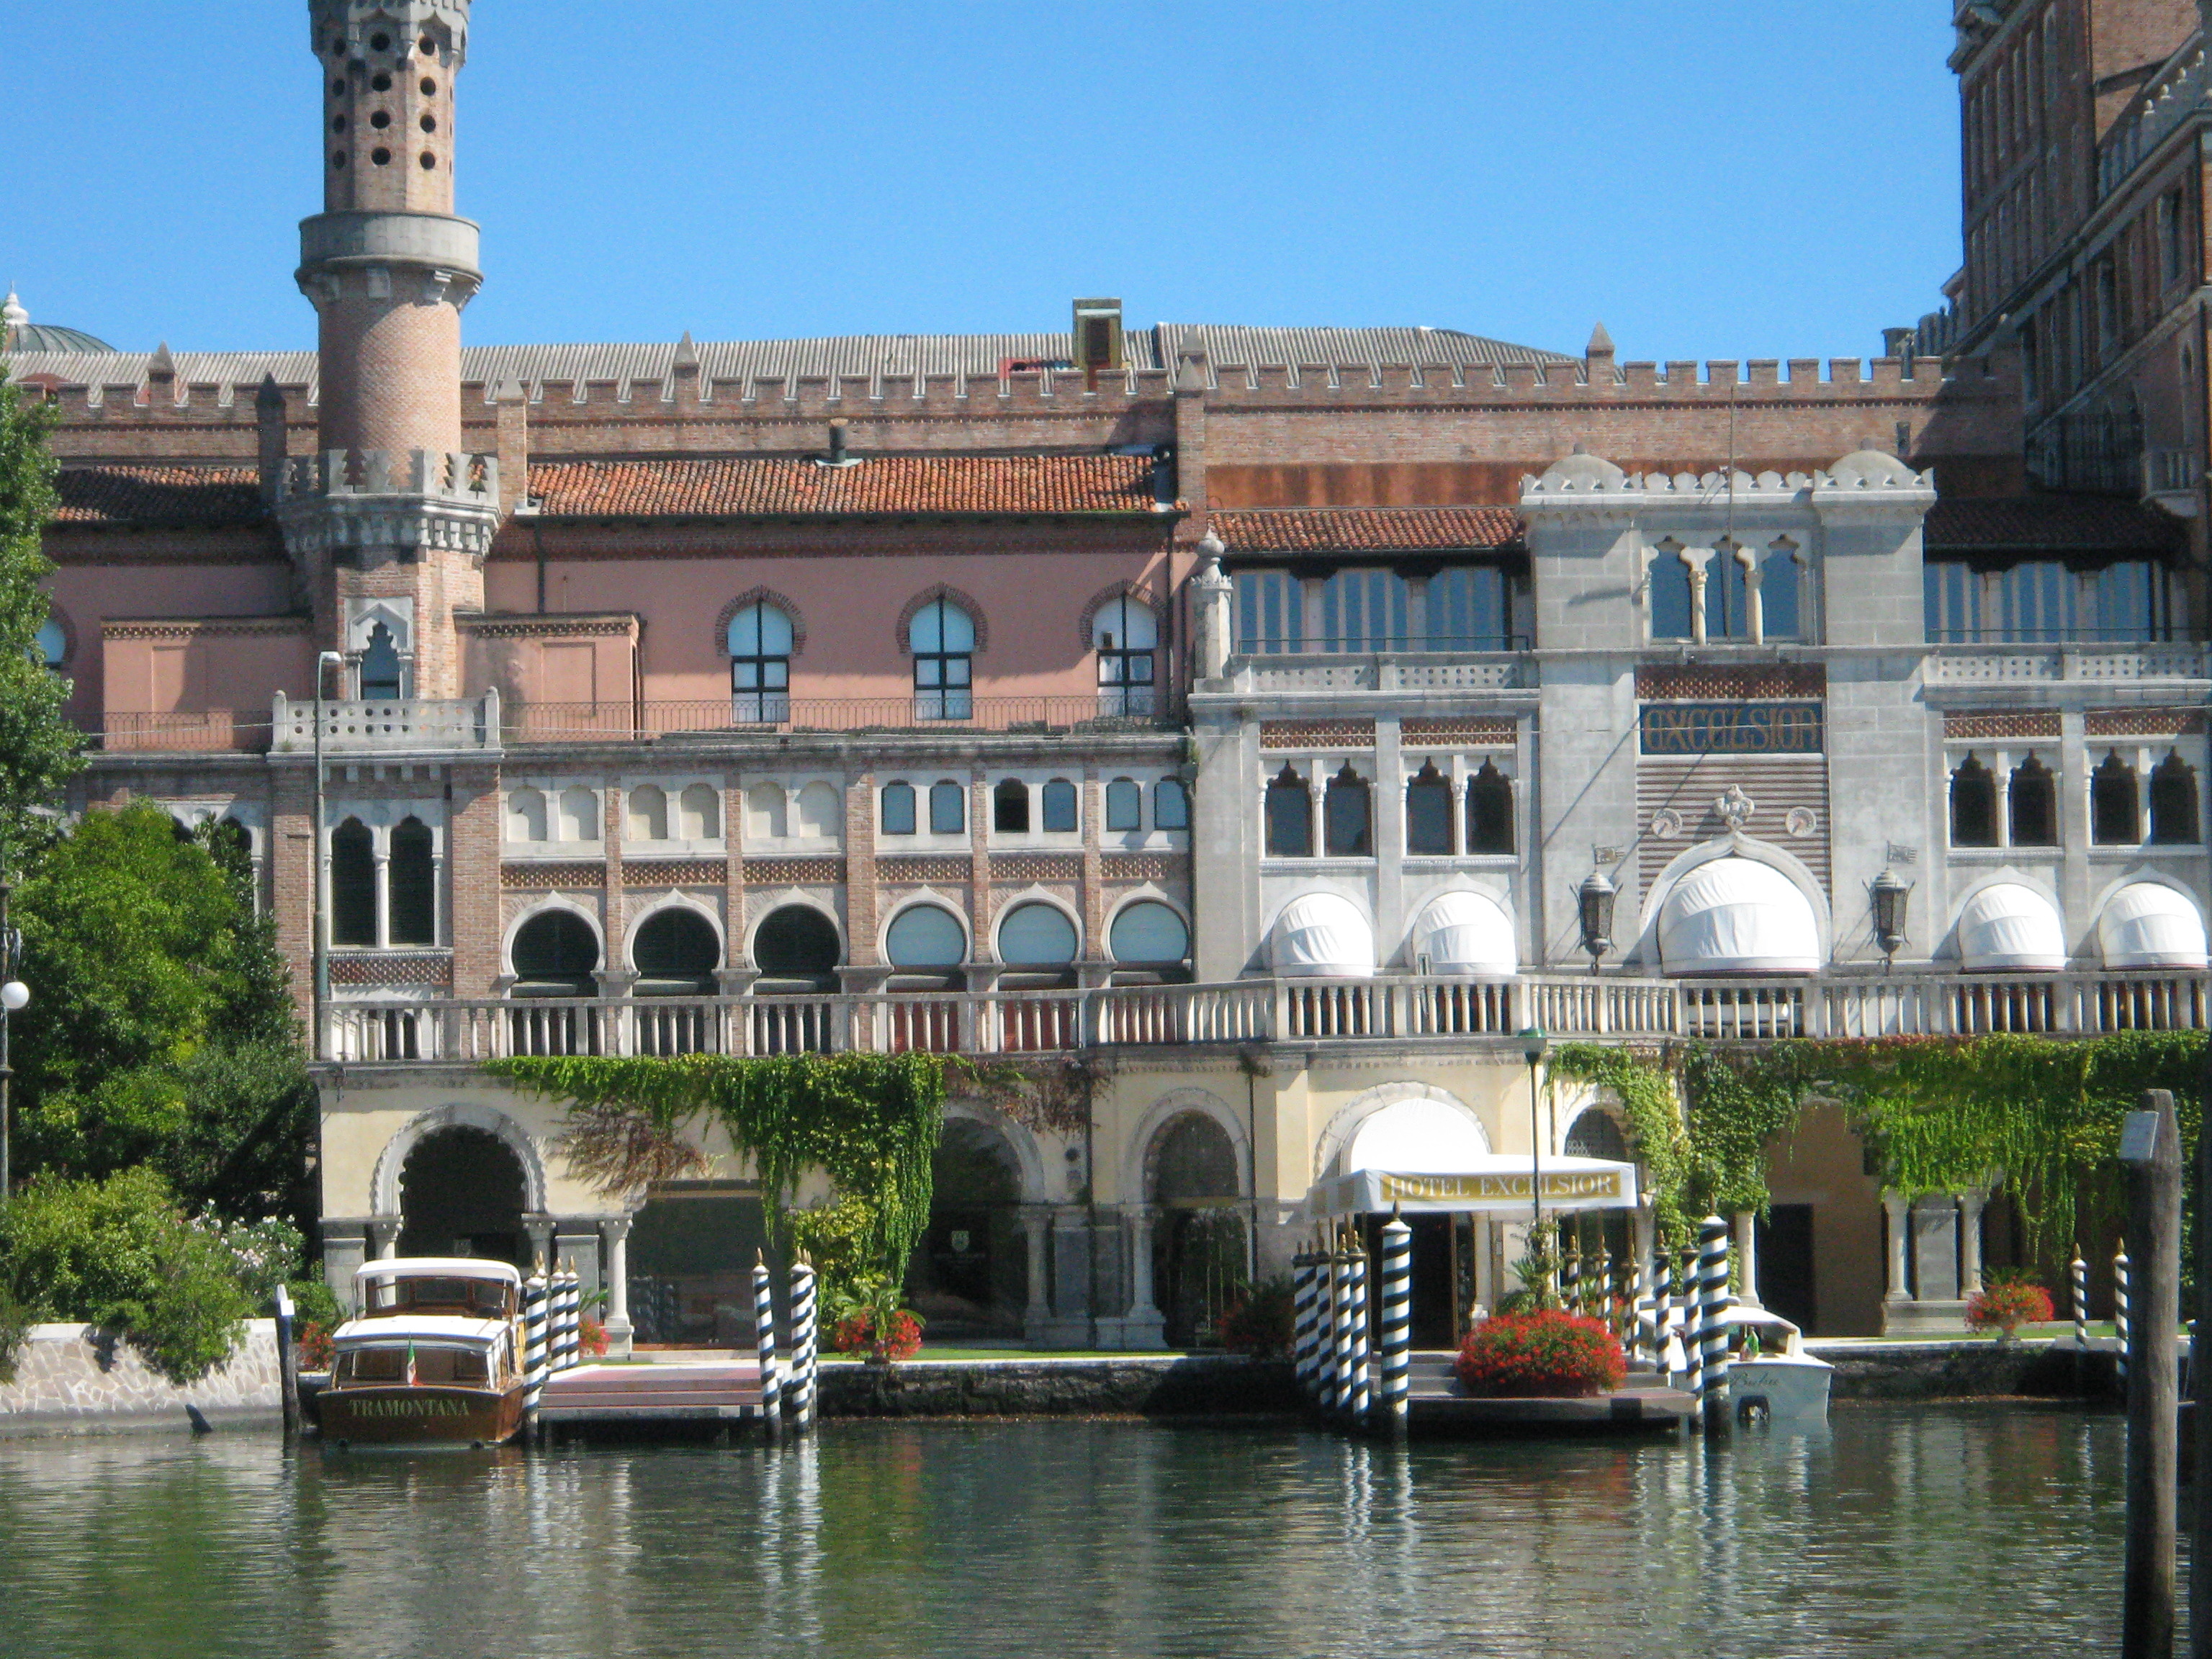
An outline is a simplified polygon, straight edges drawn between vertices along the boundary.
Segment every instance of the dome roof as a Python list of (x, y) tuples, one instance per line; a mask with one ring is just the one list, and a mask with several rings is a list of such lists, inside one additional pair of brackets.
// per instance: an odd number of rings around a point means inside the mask
[(1696, 867), (1676, 883), (1662, 908), (1658, 933), (1663, 973), (1672, 977), (1726, 974), (1808, 975), (1819, 971), (1820, 955), (1817, 921), (1807, 898), (1779, 870), (1747, 858), (1729, 855)]
[(112, 354), (114, 347), (82, 331), (54, 325), (33, 325), (15, 291), (11, 289), (0, 310), (0, 351), (80, 354)]
[(1279, 913), (1270, 935), (1269, 956), (1273, 972), (1283, 977), (1367, 977), (1375, 974), (1376, 961), (1373, 929), (1351, 901), (1334, 894), (1317, 891), (1295, 898)]
[(1960, 963), (1965, 971), (2050, 972), (2064, 969), (2068, 954), (2061, 921), (2052, 903), (2029, 887), (2017, 883), (1999, 883), (1977, 891), (1962, 908), (1956, 927)]
[(1490, 897), (1469, 891), (1449, 891), (1437, 896), (1421, 915), (1414, 932), (1415, 957), (1426, 956), (1430, 971), (1438, 975), (1510, 977), (1519, 970), (1518, 957), (1512, 924), (1504, 909)]
[(2204, 969), (2208, 960), (2206, 926), (2196, 905), (2185, 895), (2157, 883), (2136, 882), (2123, 886), (2107, 902), (2099, 918), (2097, 933), (2101, 957), (2106, 969)]

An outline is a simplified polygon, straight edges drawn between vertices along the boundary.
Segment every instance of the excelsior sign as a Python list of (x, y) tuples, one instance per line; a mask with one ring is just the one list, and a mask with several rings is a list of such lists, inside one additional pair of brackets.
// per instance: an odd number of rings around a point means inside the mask
[[(1388, 1203), (1449, 1203), (1459, 1200), (1480, 1204), (1503, 1200), (1528, 1200), (1531, 1197), (1531, 1178), (1526, 1174), (1436, 1176), (1385, 1173), (1379, 1174), (1381, 1195)], [(1622, 1170), (1616, 1168), (1595, 1172), (1542, 1172), (1542, 1197), (1548, 1201), (1623, 1200)]]

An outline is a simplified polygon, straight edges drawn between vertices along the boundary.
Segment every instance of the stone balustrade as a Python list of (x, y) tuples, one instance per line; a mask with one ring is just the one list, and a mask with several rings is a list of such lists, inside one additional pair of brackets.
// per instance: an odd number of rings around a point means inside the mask
[[(495, 690), (479, 699), (449, 701), (395, 700), (326, 701), (321, 703), (322, 745), (325, 755), (372, 753), (387, 756), (494, 751), (500, 748), (501, 731), (499, 695)], [(272, 703), (270, 753), (312, 754), (316, 747), (316, 703), (310, 702), (294, 702), (280, 691)]]
[(2195, 642), (2100, 645), (2093, 643), (2051, 644), (1944, 645), (1930, 648), (1923, 667), (1923, 679), (1930, 685), (1976, 685), (1998, 684), (2084, 684), (2170, 680), (2202, 681), (2212, 678), (2212, 665), (2205, 644)]

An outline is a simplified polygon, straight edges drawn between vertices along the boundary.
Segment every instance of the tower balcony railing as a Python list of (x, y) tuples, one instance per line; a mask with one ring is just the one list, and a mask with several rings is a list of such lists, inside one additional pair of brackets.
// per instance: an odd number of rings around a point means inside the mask
[(2132, 681), (2176, 680), (2202, 681), (2212, 677), (2212, 649), (2197, 641), (1944, 644), (1931, 647), (1923, 670), (1927, 684), (1964, 686), (1995, 684), (2039, 683), (2085, 684)]
[(276, 473), (275, 489), (279, 503), (349, 496), (418, 498), (467, 506), (495, 507), (500, 499), (499, 461), (496, 454), (415, 450), (331, 450), (312, 456), (288, 458)]
[(1226, 664), (1227, 678), (1236, 692), (1309, 693), (1498, 690), (1521, 689), (1528, 684), (1527, 659), (1519, 653), (1525, 641), (1513, 641), (1513, 649), (1370, 653), (1333, 653), (1322, 650), (1289, 650), (1234, 656)]
[(273, 703), (270, 724), (270, 752), (289, 755), (311, 754), (315, 750), (319, 708), (323, 751), (327, 755), (350, 753), (409, 754), (483, 751), (499, 747), (501, 728), (500, 698), (495, 690), (480, 698), (451, 701), (393, 699), (294, 702), (280, 691)]
[(1556, 1040), (1762, 1042), (1796, 1037), (1856, 1039), (2025, 1033), (2062, 1036), (2212, 1028), (2212, 975), (2172, 971), (2012, 975), (1903, 973), (1813, 978), (1662, 980), (1584, 975), (1528, 975), (1498, 982), (1406, 977), (1279, 980), (1048, 991), (557, 1000), (341, 1000), (326, 1010), (319, 1051), (323, 1060), (349, 1064), (470, 1063), (531, 1055), (930, 1052), (1013, 1058), (1099, 1048), (1232, 1047), (1277, 1042), (1512, 1042), (1525, 1026), (1538, 1025)]

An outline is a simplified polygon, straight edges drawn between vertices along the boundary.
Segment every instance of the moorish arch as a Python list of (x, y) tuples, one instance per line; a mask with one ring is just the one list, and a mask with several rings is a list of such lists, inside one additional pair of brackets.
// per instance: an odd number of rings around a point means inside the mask
[(1146, 1203), (1155, 1201), (1157, 1161), (1167, 1131), (1180, 1119), (1198, 1116), (1212, 1123), (1223, 1135), (1236, 1163), (1234, 1196), (1249, 1198), (1252, 1154), (1243, 1113), (1212, 1092), (1200, 1088), (1182, 1088), (1165, 1093), (1144, 1114), (1128, 1143), (1128, 1169), (1138, 1179), (1132, 1184)]
[(369, 1213), (380, 1218), (402, 1216), (402, 1176), (410, 1157), (422, 1143), (443, 1131), (469, 1129), (488, 1133), (501, 1141), (519, 1164), (523, 1182), (523, 1208), (540, 1214), (547, 1210), (547, 1178), (542, 1155), (530, 1135), (510, 1116), (495, 1108), (478, 1103), (459, 1102), (424, 1112), (410, 1121), (392, 1137), (380, 1154), (373, 1174)]
[(1409, 1079), (1381, 1085), (1362, 1092), (1338, 1109), (1318, 1138), (1314, 1149), (1313, 1178), (1318, 1181), (1329, 1174), (1367, 1120), (1392, 1107), (1408, 1102), (1428, 1103), (1448, 1109), (1462, 1118), (1486, 1151), (1491, 1143), (1487, 1129), (1476, 1110), (1451, 1092), (1432, 1084)]

